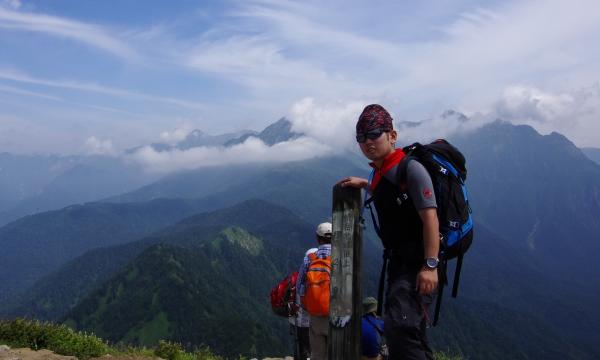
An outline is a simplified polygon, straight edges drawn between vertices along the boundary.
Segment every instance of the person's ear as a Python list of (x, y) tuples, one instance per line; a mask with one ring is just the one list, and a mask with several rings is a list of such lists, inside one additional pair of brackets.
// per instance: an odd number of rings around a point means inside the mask
[(391, 130), (389, 133), (389, 137), (390, 141), (394, 146), (397, 140), (397, 132), (395, 130)]

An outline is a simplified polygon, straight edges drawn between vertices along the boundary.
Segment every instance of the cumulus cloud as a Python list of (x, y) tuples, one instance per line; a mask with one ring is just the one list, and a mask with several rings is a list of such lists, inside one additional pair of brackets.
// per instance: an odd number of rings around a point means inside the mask
[(401, 123), (397, 126), (398, 138), (398, 146), (405, 146), (414, 142), (426, 143), (441, 138), (448, 138), (457, 133), (468, 133), (482, 126), (486, 121), (471, 119), (459, 112), (450, 110), (419, 122), (409, 124)]
[(591, 146), (598, 146), (600, 139), (600, 83), (596, 85), (580, 89), (576, 91), (559, 93), (542, 90), (538, 88), (520, 85), (507, 87), (501, 99), (494, 104), (490, 115), (517, 124), (526, 124), (531, 126), (541, 133), (545, 134), (556, 131), (566, 136), (580, 147)]
[(319, 142), (329, 145), (332, 154), (348, 151), (354, 151), (358, 149), (355, 139), (355, 127), (357, 119), (366, 105), (374, 103), (379, 103), (387, 109), (394, 119), (394, 128), (398, 133), (398, 144), (403, 146), (416, 141), (427, 142), (440, 138), (447, 138), (458, 132), (462, 133), (474, 131), (492, 120), (490, 116), (480, 116), (480, 114), (472, 118), (458, 111), (448, 110), (425, 119), (414, 119), (418, 121), (405, 121), (406, 119), (394, 111), (397, 105), (387, 99), (373, 100), (363, 100), (328, 102), (311, 98), (304, 98), (293, 105), (289, 113), (288, 117), (292, 123), (292, 130), (305, 135)]
[(460, 112), (449, 110), (418, 122), (405, 123), (401, 117), (394, 114), (395, 104), (389, 104), (385, 101), (370, 101), (360, 100), (341, 102), (328, 102), (318, 101), (312, 98), (306, 98), (292, 105), (289, 117), (293, 124), (294, 131), (303, 133), (320, 142), (330, 145), (332, 152), (351, 151), (356, 151), (357, 147), (355, 139), (355, 124), (360, 114), (366, 105), (373, 103), (380, 103), (389, 111), (394, 119), (394, 127), (398, 132), (399, 145), (405, 145), (416, 141), (427, 142), (439, 138), (447, 138), (457, 132), (466, 132), (471, 131), (485, 124), (487, 119), (471, 121)]
[(355, 140), (355, 125), (358, 117), (364, 107), (369, 102), (360, 101), (320, 102), (313, 98), (306, 98), (294, 103), (290, 111), (289, 118), (293, 125), (292, 130), (299, 133), (303, 133), (312, 138), (320, 142), (327, 144), (335, 151), (341, 151), (347, 149), (353, 149), (356, 147)]
[(160, 134), (160, 138), (162, 142), (173, 145), (185, 139), (189, 133), (193, 130), (193, 126), (189, 123), (183, 123), (173, 130), (171, 131), (165, 131)]
[[(305, 134), (298, 138), (269, 146), (256, 137), (250, 137), (243, 143), (228, 147), (218, 146), (208, 146), (196, 147), (184, 150), (174, 148), (167, 151), (158, 151), (150, 146), (142, 147), (132, 154), (124, 155), (129, 159), (141, 164), (149, 171), (163, 173), (181, 170), (189, 170), (208, 166), (253, 163), (278, 163), (303, 160), (340, 153), (349, 149), (356, 149), (354, 138), (354, 126), (356, 118), (364, 106), (364, 101), (336, 102), (328, 102), (318, 101), (313, 98), (305, 98), (293, 104), (287, 116), (292, 123), (292, 132)], [(192, 123), (184, 122), (171, 131), (165, 131), (160, 134), (161, 141), (171, 144), (184, 140), (193, 129)]]
[(90, 136), (85, 142), (86, 152), (91, 155), (116, 155), (116, 151), (113, 146), (112, 140), (102, 140), (94, 136)]
[(270, 163), (296, 161), (303, 160), (331, 153), (330, 147), (311, 138), (303, 137), (269, 146), (259, 139), (250, 137), (244, 143), (229, 147), (197, 147), (186, 150), (155, 151), (152, 147), (146, 146), (127, 156), (131, 160), (141, 164), (149, 171), (163, 173), (181, 170), (189, 170), (203, 167), (227, 164)]
[(517, 121), (546, 123), (566, 112), (571, 111), (576, 100), (571, 94), (558, 94), (546, 93), (534, 87), (518, 86), (509, 86), (504, 92), (502, 99), (497, 103), (496, 108), (497, 112), (500, 117), (507, 118)]

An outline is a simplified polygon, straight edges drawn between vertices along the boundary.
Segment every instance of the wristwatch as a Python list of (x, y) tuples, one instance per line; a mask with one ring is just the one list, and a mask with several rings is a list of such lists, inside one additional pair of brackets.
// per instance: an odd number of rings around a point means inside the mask
[(439, 259), (434, 257), (429, 257), (424, 259), (424, 266), (429, 269), (437, 269), (439, 263)]

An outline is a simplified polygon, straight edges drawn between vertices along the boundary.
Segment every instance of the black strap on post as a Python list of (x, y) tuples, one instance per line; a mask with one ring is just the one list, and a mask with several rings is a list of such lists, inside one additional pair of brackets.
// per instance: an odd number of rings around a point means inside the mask
[(383, 313), (383, 307), (385, 287), (385, 280), (389, 256), (388, 251), (383, 240), (382, 234), (375, 217), (373, 212), (371, 203), (373, 202), (373, 198), (371, 197), (364, 201), (364, 207), (369, 209), (374, 227), (374, 228), (384, 247), (383, 258), (383, 264), (379, 279), (377, 311), (376, 314), (381, 317)]
[[(382, 234), (376, 219), (373, 212), (371, 203), (374, 201), (373, 197), (369, 197), (369, 198), (365, 200), (363, 206), (369, 210), (376, 233), (383, 243), (383, 240)], [(385, 249), (385, 244), (383, 244), (383, 245)]]
[(384, 249), (383, 258), (383, 264), (380, 276), (379, 282), (378, 293), (377, 314), (378, 316), (382, 316), (383, 312), (383, 304), (385, 285), (385, 276), (386, 276), (388, 257), (387, 250)]
[(460, 274), (462, 266), (463, 259), (463, 255), (461, 252), (457, 257), (457, 263), (454, 277), (452, 293), (452, 297), (456, 298), (457, 296), (460, 277)]

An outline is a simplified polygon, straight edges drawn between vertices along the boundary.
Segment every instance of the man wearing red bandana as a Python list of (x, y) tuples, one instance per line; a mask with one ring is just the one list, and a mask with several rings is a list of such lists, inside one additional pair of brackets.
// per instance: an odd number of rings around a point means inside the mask
[[(384, 322), (385, 334), (389, 350), (390, 359), (433, 359), (433, 355), (427, 341), (426, 330), (428, 323), (428, 307), (432, 303), (438, 284), (437, 264), (440, 240), (435, 198), (431, 179), (425, 168), (417, 161), (411, 158), (406, 165), (402, 162), (405, 155), (401, 149), (396, 149), (397, 133), (393, 128), (391, 115), (380, 105), (372, 104), (364, 109), (356, 125), (356, 139), (363, 154), (371, 161), (372, 172), (371, 181), (358, 177), (348, 177), (340, 181), (341, 185), (367, 189), (372, 199), (377, 212), (378, 231), (385, 248), (384, 254), (388, 262)], [(399, 176), (405, 170), (405, 176)]]

